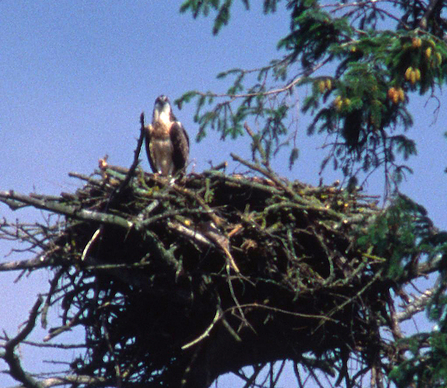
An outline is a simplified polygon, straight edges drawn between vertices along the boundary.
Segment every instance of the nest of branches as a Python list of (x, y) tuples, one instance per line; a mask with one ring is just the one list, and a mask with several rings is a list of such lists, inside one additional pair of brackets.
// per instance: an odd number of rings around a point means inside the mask
[[(236, 372), (246, 365), (261, 366), (273, 361), (290, 359), (302, 365), (308, 370), (321, 369), (336, 379), (354, 382), (367, 371), (381, 371), (380, 357), (393, 351), (381, 338), (379, 326), (389, 325), (390, 284), (381, 275), (383, 260), (358, 247), (355, 240), (379, 212), (372, 198), (335, 187), (311, 187), (298, 182), (288, 182), (263, 169), (264, 176), (244, 175), (228, 175), (218, 170), (184, 176), (174, 181), (139, 171), (134, 172), (104, 164), (101, 170), (91, 177), (71, 174), (84, 181), (84, 186), (72, 194), (63, 194), (59, 197), (31, 196), (23, 199), (15, 192), (8, 192), (8, 204), (28, 204), (65, 215), (65, 219), (54, 228), (46, 228), (45, 247), (37, 259), (42, 266), (52, 266), (55, 275), (45, 303), (46, 308), (61, 300), (62, 324), (50, 331), (49, 338), (80, 324), (85, 330), (85, 353), (70, 365), (75, 375), (92, 377), (88, 384), (123, 386), (206, 387), (222, 373)], [(354, 356), (364, 367), (358, 375), (350, 376), (346, 363)], [(261, 168), (245, 163), (259, 172)]]

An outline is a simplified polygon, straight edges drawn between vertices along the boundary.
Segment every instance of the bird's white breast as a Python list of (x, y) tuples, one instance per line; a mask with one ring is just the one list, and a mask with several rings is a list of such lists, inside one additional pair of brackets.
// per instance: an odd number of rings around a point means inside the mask
[(154, 139), (151, 146), (153, 155), (153, 159), (156, 165), (157, 172), (165, 176), (172, 175), (174, 167), (172, 158), (173, 148), (171, 140), (168, 138), (163, 139), (159, 138), (158, 139)]

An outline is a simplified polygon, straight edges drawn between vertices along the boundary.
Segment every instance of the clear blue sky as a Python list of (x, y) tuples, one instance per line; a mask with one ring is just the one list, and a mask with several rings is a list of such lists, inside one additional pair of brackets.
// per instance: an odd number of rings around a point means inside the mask
[[(130, 166), (139, 131), (139, 115), (143, 111), (150, 117), (155, 98), (162, 93), (174, 100), (190, 89), (224, 91), (227, 83), (214, 79), (217, 73), (235, 67), (247, 68), (258, 67), (281, 55), (276, 49), (276, 42), (287, 33), (289, 22), (282, 4), (276, 15), (263, 16), (260, 7), (262, 1), (253, 1), (252, 12), (245, 12), (237, 1), (229, 27), (223, 29), (217, 37), (211, 36), (212, 18), (193, 20), (190, 14), (179, 15), (178, 10), (181, 1), (122, 0), (118, 1), (48, 0), (2, 0), (0, 4), (0, 163), (0, 190), (12, 189), (27, 193), (34, 191), (49, 194), (75, 190), (79, 183), (66, 175), (71, 171), (89, 174), (96, 168), (98, 159), (108, 154), (110, 164)], [(437, 123), (430, 126), (435, 103), (420, 99), (411, 105), (415, 118), (415, 126), (410, 133), (418, 142), (419, 156), (410, 162), (416, 173), (402, 187), (404, 192), (423, 204), (440, 228), (447, 229), (445, 202), (447, 187), (443, 170), (447, 164), (446, 143), (442, 135), (446, 128), (446, 117), (441, 108)], [(0, 313), (0, 328), (5, 328), (13, 336), (18, 325), (25, 320), (39, 290), (46, 289), (50, 274), (43, 271), (15, 284), (11, 283), (15, 275), (1, 274)], [(287, 168), (287, 160), (273, 163), (281, 175), (316, 185), (323, 152), (317, 149), (325, 139), (318, 137), (307, 138), (304, 133), (306, 120), (297, 113), (300, 130), (299, 140), (300, 158), (291, 173)], [(209, 159), (216, 164), (228, 159), (231, 151), (248, 157), (247, 141), (220, 141), (213, 135), (199, 144), (193, 142), (191, 149), (192, 168), (196, 171), (207, 169)], [(194, 104), (174, 111), (193, 139), (198, 132), (192, 120)], [(0, 204), (0, 216), (32, 220), (41, 215), (27, 210), (13, 213)], [(383, 194), (383, 182), (377, 173), (366, 189), (371, 193)], [(0, 260), (15, 260), (28, 257), (15, 255), (4, 258), (11, 246), (0, 241)], [(23, 350), (25, 365), (38, 371), (41, 365), (36, 359), (30, 361), (30, 351)], [(326, 184), (340, 177), (340, 173), (327, 172)], [(12, 385), (10, 379), (0, 375), (0, 386)], [(145, 155), (141, 155), (143, 167), (149, 170)]]

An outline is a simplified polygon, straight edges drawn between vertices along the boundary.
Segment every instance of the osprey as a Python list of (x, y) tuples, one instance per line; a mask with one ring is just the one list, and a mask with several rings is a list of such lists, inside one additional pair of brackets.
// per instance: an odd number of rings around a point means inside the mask
[(182, 124), (174, 116), (169, 100), (166, 96), (162, 95), (156, 99), (153, 114), (153, 119), (152, 124), (146, 127), (146, 134), (145, 138), (146, 146), (146, 150), (150, 165), (153, 171), (164, 176), (171, 176), (184, 169), (188, 159), (189, 151), (189, 138)]

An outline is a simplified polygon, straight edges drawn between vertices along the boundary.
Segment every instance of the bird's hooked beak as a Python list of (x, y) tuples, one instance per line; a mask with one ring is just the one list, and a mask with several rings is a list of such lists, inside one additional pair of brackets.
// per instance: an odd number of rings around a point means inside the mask
[(160, 95), (162, 96), (157, 97), (154, 108), (153, 119), (156, 120), (163, 114), (167, 115), (169, 118), (169, 116), (171, 112), (171, 106), (168, 97), (164, 95)]
[(165, 102), (169, 103), (169, 101), (168, 97), (164, 95), (160, 95), (159, 98), (158, 96), (155, 103), (162, 104), (167, 103)]

